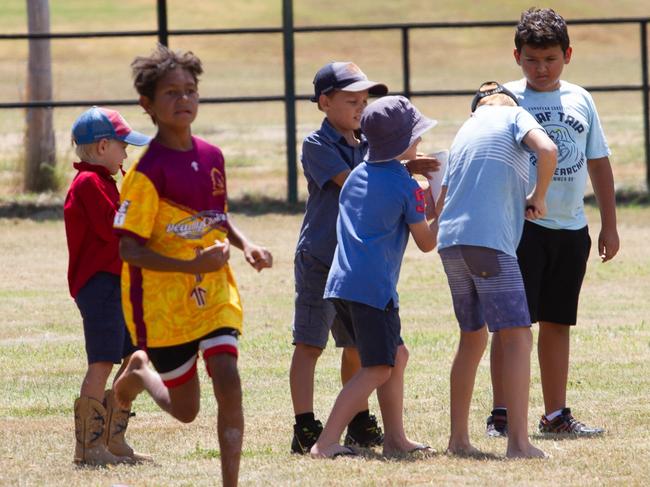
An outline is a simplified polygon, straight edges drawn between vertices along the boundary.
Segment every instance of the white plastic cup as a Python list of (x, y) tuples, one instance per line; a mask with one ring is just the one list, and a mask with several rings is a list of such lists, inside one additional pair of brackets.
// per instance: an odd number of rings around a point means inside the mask
[(441, 191), (442, 181), (448, 162), (449, 154), (448, 149), (428, 154), (429, 157), (434, 157), (441, 163), (438, 171), (428, 173), (428, 177), (430, 188), (434, 203), (436, 204)]

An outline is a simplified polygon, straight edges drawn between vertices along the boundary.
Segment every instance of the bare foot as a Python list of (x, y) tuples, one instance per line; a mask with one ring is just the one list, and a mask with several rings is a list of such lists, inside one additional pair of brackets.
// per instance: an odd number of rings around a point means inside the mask
[(114, 396), (119, 406), (124, 409), (130, 409), (132, 402), (140, 392), (144, 391), (144, 385), (143, 374), (146, 374), (149, 360), (145, 352), (138, 350), (132, 354), (128, 364), (122, 375), (117, 379), (113, 385)]
[(311, 457), (315, 459), (330, 459), (342, 456), (357, 456), (357, 454), (352, 448), (335, 443), (324, 447), (319, 446), (318, 442), (311, 447), (310, 453)]
[(485, 453), (468, 443), (464, 444), (458, 444), (450, 442), (446, 452), (451, 455), (462, 457), (474, 457), (479, 458), (485, 456)]
[(383, 455), (386, 457), (391, 457), (415, 454), (420, 455), (424, 457), (435, 453), (435, 451), (430, 447), (428, 445), (412, 441), (408, 439), (404, 439), (403, 441), (394, 443), (385, 439), (383, 449)]
[(546, 458), (546, 454), (541, 450), (529, 443), (525, 448), (517, 448), (508, 446), (506, 454), (506, 458)]

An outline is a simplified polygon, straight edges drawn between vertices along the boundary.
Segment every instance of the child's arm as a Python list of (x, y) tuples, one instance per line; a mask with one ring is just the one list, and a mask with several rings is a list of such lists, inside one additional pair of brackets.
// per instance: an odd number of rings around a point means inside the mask
[(421, 153), (418, 153), (416, 159), (413, 159), (406, 162), (405, 165), (408, 171), (411, 175), (415, 174), (419, 174), (427, 177), (428, 173), (438, 171), (440, 167), (440, 161), (434, 157), (430, 157), (425, 155)]
[(229, 241), (219, 242), (212, 246), (199, 251), (194, 259), (188, 260), (177, 259), (161, 255), (142, 244), (132, 237), (121, 236), (119, 246), (120, 256), (122, 260), (134, 266), (161, 272), (179, 272), (193, 274), (197, 274), (217, 271), (225, 265), (229, 258)]
[(608, 157), (594, 159), (588, 159), (587, 164), (588, 170), (595, 196), (599, 206), (601, 221), (601, 229), (598, 240), (598, 251), (603, 263), (610, 260), (618, 253), (620, 245), (619, 237), (617, 232), (616, 209), (615, 192), (614, 183), (611, 165)]
[[(434, 249), (437, 243), (438, 223), (439, 209), (442, 210), (442, 205), (446, 192), (446, 187), (442, 186), (442, 191), (439, 197), (438, 203), (434, 202), (429, 191), (425, 191), (425, 199), (426, 205), (425, 212), (426, 220), (414, 224), (409, 224), (409, 229), (418, 248), (424, 252), (428, 252)], [(427, 220), (432, 220), (429, 224)]]
[(349, 170), (344, 170), (339, 173), (330, 180), (340, 187), (342, 187), (345, 182), (351, 171)]
[(229, 220), (229, 228), (228, 237), (232, 244), (243, 251), (245, 258), (250, 265), (255, 268), (258, 272), (265, 268), (271, 268), (273, 259), (271, 253), (265, 248), (257, 245), (249, 241), (240, 230), (235, 227), (231, 220)]
[(537, 160), (537, 180), (536, 185), (532, 193), (527, 197), (526, 204), (526, 219), (535, 219), (543, 217), (546, 213), (546, 208), (545, 197), (553, 175), (557, 162), (557, 147), (549, 137), (544, 130), (533, 129), (529, 131), (523, 139), (523, 143), (535, 152)]

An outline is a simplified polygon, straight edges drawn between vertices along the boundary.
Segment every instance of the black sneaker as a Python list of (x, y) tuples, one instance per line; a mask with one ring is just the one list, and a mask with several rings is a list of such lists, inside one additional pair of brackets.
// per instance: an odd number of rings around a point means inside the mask
[(491, 414), (487, 419), (487, 424), (486, 433), (488, 437), (507, 437), (507, 411), (494, 409)]
[(543, 434), (556, 435), (571, 435), (585, 437), (589, 437), (601, 435), (606, 431), (604, 429), (595, 427), (588, 427), (583, 423), (578, 421), (572, 416), (570, 408), (564, 408), (559, 416), (549, 421), (546, 416), (542, 416), (539, 425), (539, 432)]
[(309, 453), (311, 448), (316, 442), (323, 429), (322, 421), (316, 420), (306, 426), (300, 427), (296, 424), (293, 425), (294, 433), (291, 448), (291, 453), (301, 454), (305, 454)]
[(354, 446), (364, 448), (369, 448), (382, 445), (384, 439), (383, 432), (377, 421), (375, 415), (370, 414), (366, 417), (358, 420), (353, 420), (348, 426), (347, 433), (344, 440), (344, 445), (349, 446)]

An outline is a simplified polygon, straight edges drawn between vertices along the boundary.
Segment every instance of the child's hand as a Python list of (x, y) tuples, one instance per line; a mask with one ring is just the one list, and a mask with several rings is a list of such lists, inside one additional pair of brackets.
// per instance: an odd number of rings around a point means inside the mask
[(602, 263), (606, 262), (612, 259), (617, 253), (620, 246), (620, 242), (618, 234), (615, 228), (611, 230), (603, 227), (600, 232), (598, 240), (598, 250)]
[(433, 196), (430, 189), (429, 184), (425, 183), (424, 184), (420, 183), (420, 185), (424, 192), (425, 210), (425, 214), (427, 221), (435, 219), (438, 215), (436, 211), (436, 202), (433, 200)]
[(545, 215), (547, 210), (545, 200), (544, 198), (538, 198), (533, 194), (526, 199), (526, 203), (525, 218), (531, 220), (541, 218)]
[(273, 259), (271, 253), (265, 248), (260, 246), (254, 245), (249, 245), (244, 250), (244, 254), (247, 262), (259, 272), (263, 269), (272, 267)]
[(428, 177), (428, 173), (438, 171), (440, 167), (440, 161), (436, 158), (432, 156), (427, 156), (422, 153), (418, 153), (416, 159), (413, 159), (406, 162), (406, 166), (411, 174), (419, 174)]
[(192, 261), (192, 272), (199, 274), (209, 272), (214, 272), (219, 270), (226, 264), (229, 259), (230, 244), (227, 238), (222, 242), (217, 242), (213, 245), (197, 252), (197, 256)]

